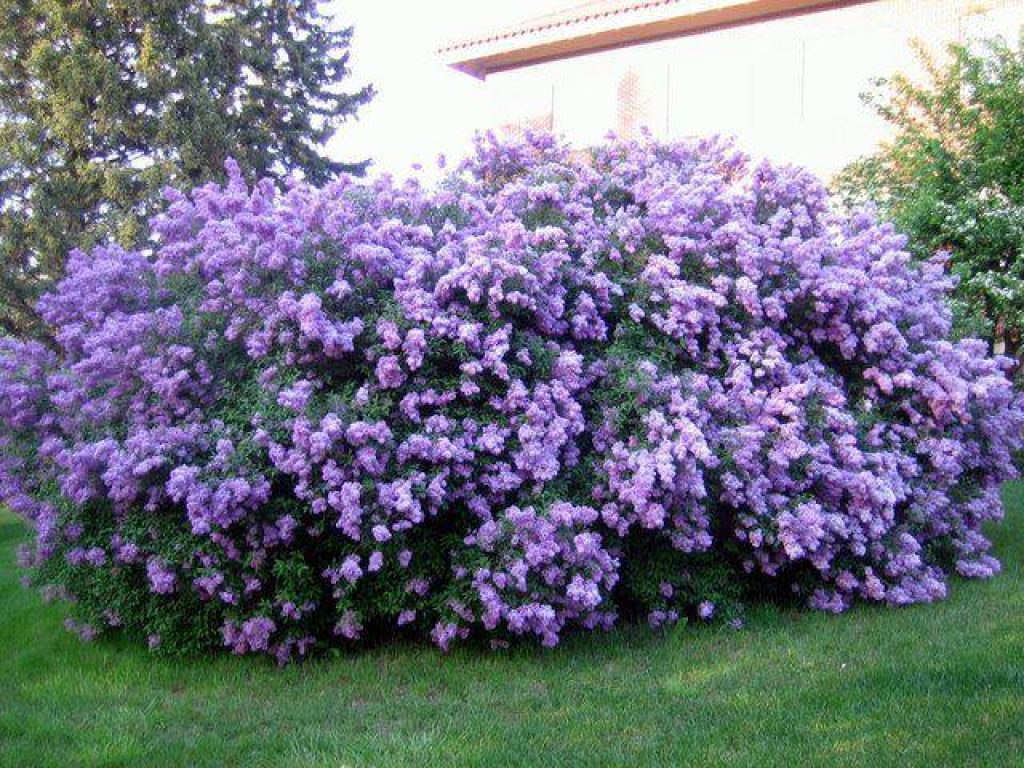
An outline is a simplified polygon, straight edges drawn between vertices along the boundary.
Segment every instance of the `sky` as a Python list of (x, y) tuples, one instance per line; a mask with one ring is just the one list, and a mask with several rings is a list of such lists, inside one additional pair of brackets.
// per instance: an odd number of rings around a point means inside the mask
[(327, 147), (331, 156), (346, 160), (373, 159), (372, 169), (405, 176), (416, 162), (422, 163), (429, 173), (439, 153), (447, 153), (453, 160), (467, 153), (475, 129), (486, 124), (487, 106), (481, 81), (445, 66), (435, 52), (442, 43), (498, 28), (541, 14), (559, 4), (551, 0), (339, 0), (324, 5), (342, 24), (355, 26), (351, 52), (352, 86), (370, 81), (378, 91), (376, 97), (359, 111), (357, 120), (341, 127)]

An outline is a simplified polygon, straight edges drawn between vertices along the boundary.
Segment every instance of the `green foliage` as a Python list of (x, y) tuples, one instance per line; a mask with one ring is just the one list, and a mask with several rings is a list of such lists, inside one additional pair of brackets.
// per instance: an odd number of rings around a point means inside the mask
[(144, 237), (142, 225), (167, 184), (190, 186), (224, 176), (224, 160), (232, 155), (251, 179), (299, 171), (318, 184), (337, 172), (363, 168), (330, 160), (321, 153), (324, 142), (373, 94), (369, 87), (347, 93), (338, 86), (348, 73), (348, 47), (353, 30), (334, 26), (313, 0), (0, 0), (0, 332), (17, 336), (42, 334), (33, 306), (35, 297), (61, 275), (68, 250), (111, 239), (136, 247)]
[[(667, 614), (681, 604), (695, 606), (704, 601), (713, 608), (715, 621), (740, 620), (744, 612), (743, 598), (754, 593), (756, 579), (752, 579), (744, 574), (741, 558), (705, 553), (683, 553), (648, 532), (639, 532), (632, 535), (626, 543), (627, 553), (643, 553), (644, 558), (625, 556), (620, 587), (626, 609), (636, 617), (649, 615), (652, 611)], [(706, 621), (712, 619), (711, 615), (704, 617), (697, 615), (688, 617)], [(633, 612), (632, 607), (644, 605), (643, 612)]]
[(911, 244), (922, 257), (942, 249), (950, 253), (950, 268), (960, 281), (953, 300), (960, 333), (1005, 342), (1007, 353), (1020, 356), (1024, 315), (1024, 116), (1024, 51), (997, 38), (973, 46), (952, 45), (945, 60), (936, 60), (922, 49), (918, 52), (928, 78), (921, 84), (902, 74), (876, 83), (878, 88), (867, 100), (896, 130), (895, 137), (874, 155), (853, 163), (839, 176), (838, 187), (850, 203), (874, 201), (911, 237)]

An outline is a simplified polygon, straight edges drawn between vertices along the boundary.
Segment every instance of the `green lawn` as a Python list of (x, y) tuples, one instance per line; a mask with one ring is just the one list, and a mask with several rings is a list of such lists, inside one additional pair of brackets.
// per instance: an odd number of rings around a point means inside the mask
[(840, 617), (762, 609), (749, 618), (746, 630), (688, 628), (666, 636), (638, 628), (570, 640), (554, 651), (523, 648), (500, 655), (462, 649), (447, 657), (427, 647), (396, 646), (282, 670), (258, 660), (225, 658), (166, 661), (119, 642), (83, 644), (62, 629), (62, 612), (18, 585), (13, 550), (25, 534), (19, 521), (0, 516), (0, 767), (42, 766), (421, 766), (734, 765), (1013, 766), (1024, 760), (1024, 484), (1007, 487), (1008, 519), (994, 534), (1005, 573), (988, 582), (956, 582), (946, 603), (905, 609), (861, 608)]

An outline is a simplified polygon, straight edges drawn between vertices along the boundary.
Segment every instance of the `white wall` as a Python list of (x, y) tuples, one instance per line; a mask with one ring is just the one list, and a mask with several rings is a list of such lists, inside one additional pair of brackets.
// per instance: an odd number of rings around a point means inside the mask
[(489, 76), (484, 87), (489, 102), (487, 124), (513, 132), (526, 125), (548, 124), (580, 146), (594, 143), (611, 130), (629, 133), (642, 123), (660, 138), (712, 133), (734, 134), (751, 154), (802, 164), (826, 176), (871, 149), (887, 135), (887, 126), (859, 99), (873, 78), (899, 71), (918, 72), (910, 40), (917, 39), (934, 51), (947, 42), (979, 35), (1001, 34), (1014, 38), (1024, 21), (1024, 0), (966, 2), (955, 0), (878, 0), (838, 9), (783, 18), (536, 65)]

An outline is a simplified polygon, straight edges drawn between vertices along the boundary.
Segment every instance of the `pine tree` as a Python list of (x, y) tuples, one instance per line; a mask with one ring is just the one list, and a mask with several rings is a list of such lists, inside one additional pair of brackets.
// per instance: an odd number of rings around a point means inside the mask
[(0, 0), (0, 334), (45, 335), (32, 307), (38, 294), (60, 277), (68, 250), (108, 239), (138, 246), (145, 221), (166, 184), (192, 185), (223, 176), (225, 159), (233, 156), (251, 178), (300, 172), (318, 184), (339, 171), (360, 171), (364, 163), (345, 164), (325, 157), (322, 145), (373, 95), (369, 86), (349, 92), (341, 86), (347, 75), (351, 29), (334, 26), (315, 0)]

